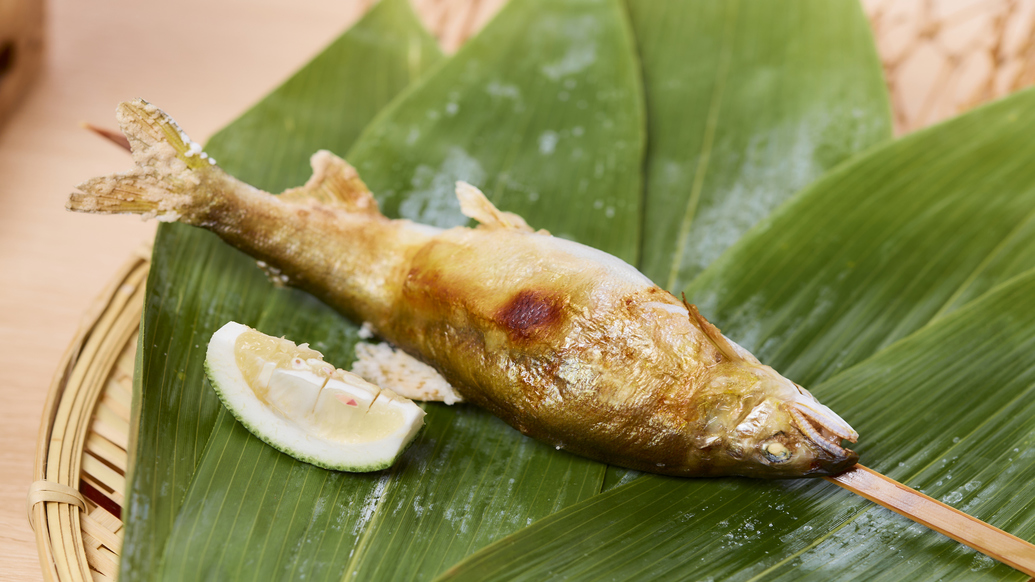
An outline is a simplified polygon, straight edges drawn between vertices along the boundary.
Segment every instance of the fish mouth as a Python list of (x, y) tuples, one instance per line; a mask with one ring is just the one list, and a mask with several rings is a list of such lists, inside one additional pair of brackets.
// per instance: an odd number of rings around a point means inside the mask
[(840, 441), (845, 440), (855, 443), (858, 438), (858, 433), (834, 412), (817, 401), (807, 390), (795, 384), (799, 392), (799, 397), (789, 405), (789, 412), (798, 429), (823, 450), (840, 459), (848, 457), (855, 457), (855, 453), (841, 446)]

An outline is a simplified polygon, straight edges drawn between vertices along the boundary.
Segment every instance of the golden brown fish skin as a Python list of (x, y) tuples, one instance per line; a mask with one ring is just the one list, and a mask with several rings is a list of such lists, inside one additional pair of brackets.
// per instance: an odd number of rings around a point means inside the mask
[(323, 151), (314, 156), (314, 176), (305, 186), (274, 197), (233, 179), (211, 164), (168, 117), (143, 101), (121, 105), (118, 117), (133, 146), (137, 169), (132, 173), (86, 181), (68, 203), (73, 210), (150, 213), (206, 228), (260, 261), (276, 282), (304, 288), (356, 321), (369, 321), (381, 336), (437, 368), (465, 398), (491, 411), (524, 433), (575, 453), (634, 469), (684, 476), (744, 475), (758, 477), (789, 477), (840, 472), (855, 463), (856, 455), (838, 446), (842, 437), (854, 440), (852, 428), (801, 389), (725, 338), (696, 312), (619, 260), (599, 251), (530, 230), (519, 217), (499, 212), (476, 191), (459, 189), (468, 213), (484, 223), (481, 227), (438, 230), (384, 217), (351, 166)]
[(380, 215), (373, 217), (343, 212), (318, 202), (283, 202), (267, 194), (261, 198), (241, 197), (236, 199), (247, 212), (229, 208), (218, 208), (204, 218), (214, 226), (208, 228), (230, 244), (262, 262), (270, 277), (277, 284), (294, 286), (309, 291), (354, 320), (368, 320), (376, 325), (389, 317), (398, 284), (406, 270), (409, 258), (429, 237), (403, 223), (389, 220)]
[[(452, 229), (431, 240), (414, 255), (388, 326), (378, 330), (395, 344), (434, 363), (466, 399), (487, 409), (522, 432), (578, 454), (635, 469), (681, 476), (743, 475), (777, 477), (841, 471), (855, 463), (854, 454), (839, 458), (808, 444), (785, 413), (782, 428), (761, 434), (736, 435), (729, 431), (758, 407), (771, 407), (767, 420), (774, 421), (782, 414), (764, 387), (774, 374), (770, 368), (724, 354), (689, 315), (680, 300), (649, 282), (615, 281), (614, 275), (581, 257), (569, 256), (541, 234), (509, 230), (501, 232), (479, 229)], [(797, 453), (795, 461), (776, 465), (759, 458), (758, 445), (774, 438)]]

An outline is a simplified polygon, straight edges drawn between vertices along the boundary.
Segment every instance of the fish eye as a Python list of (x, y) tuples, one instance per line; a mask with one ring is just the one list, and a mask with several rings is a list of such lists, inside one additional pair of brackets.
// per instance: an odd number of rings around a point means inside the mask
[(762, 451), (766, 459), (773, 463), (782, 463), (790, 460), (792, 453), (785, 445), (777, 441), (772, 441), (762, 445)]

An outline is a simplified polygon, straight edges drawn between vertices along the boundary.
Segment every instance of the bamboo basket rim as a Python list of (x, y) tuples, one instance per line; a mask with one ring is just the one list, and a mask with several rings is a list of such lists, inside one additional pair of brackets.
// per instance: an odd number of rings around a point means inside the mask
[[(83, 480), (83, 468), (96, 410), (120, 357), (135, 354), (137, 334), (143, 310), (146, 278), (150, 265), (151, 244), (147, 243), (136, 249), (88, 309), (75, 336), (62, 357), (50, 385), (39, 432), (32, 483), (28, 498), (28, 517), (35, 534), (41, 567), (46, 581), (69, 580), (82, 581), (115, 579), (122, 524), (119, 514), (125, 466), (109, 459), (98, 466), (103, 476), (94, 485)], [(125, 456), (126, 443), (117, 438), (110, 439), (99, 437), (117, 458), (119, 448)]]

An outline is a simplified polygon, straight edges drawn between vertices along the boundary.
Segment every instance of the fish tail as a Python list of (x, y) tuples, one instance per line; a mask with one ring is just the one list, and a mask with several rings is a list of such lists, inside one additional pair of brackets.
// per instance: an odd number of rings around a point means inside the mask
[(146, 218), (154, 217), (161, 221), (197, 222), (204, 208), (210, 205), (220, 186), (232, 186), (235, 180), (216, 166), (215, 161), (184, 133), (171, 117), (150, 103), (139, 99), (134, 101), (121, 103), (117, 108), (116, 115), (122, 131), (128, 139), (136, 167), (132, 171), (87, 180), (77, 186), (78, 192), (71, 194), (66, 206), (71, 211), (112, 214), (125, 213), (140, 214)]

